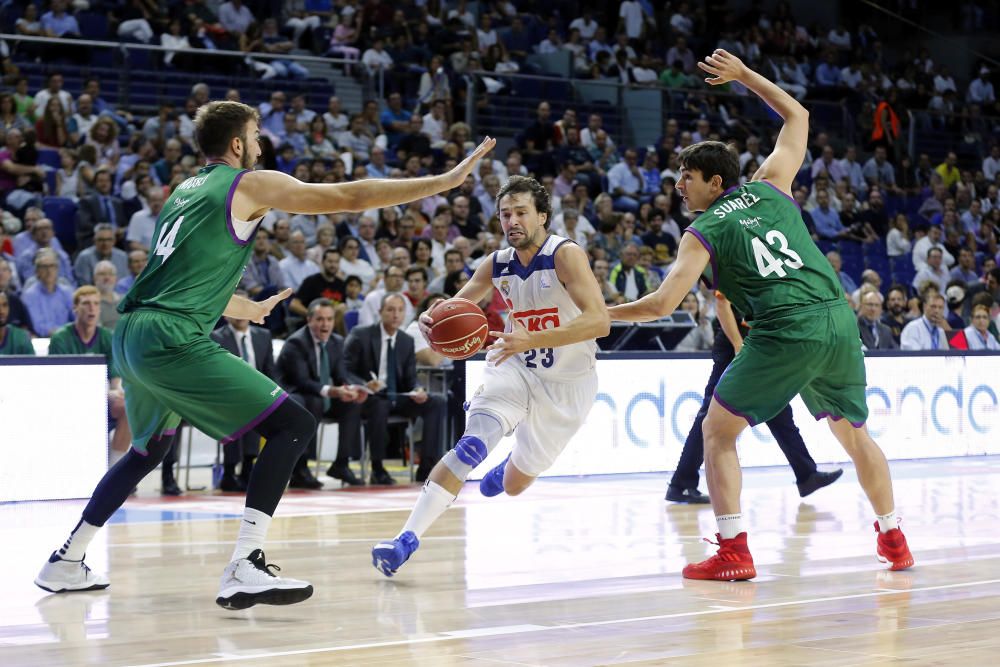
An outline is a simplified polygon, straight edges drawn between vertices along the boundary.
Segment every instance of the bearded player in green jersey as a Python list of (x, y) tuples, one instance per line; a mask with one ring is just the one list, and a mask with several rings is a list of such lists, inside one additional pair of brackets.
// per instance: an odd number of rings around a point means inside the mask
[[(739, 165), (737, 155), (720, 142), (699, 142), (680, 153), (681, 178), (677, 186), (690, 210), (700, 213), (683, 236), (675, 265), (657, 291), (637, 301), (609, 308), (612, 320), (651, 321), (672, 313), (698, 278), (724, 293), (753, 326), (742, 348), (718, 383), (704, 425), (706, 475), (718, 528), (719, 551), (715, 557), (684, 567), (684, 578), (740, 581), (756, 576), (740, 506), (741, 473), (735, 440), (743, 429), (774, 417), (798, 393), (816, 419), (827, 418), (831, 430), (853, 460), (860, 482), (876, 513), (877, 555), (895, 571), (913, 566), (913, 558), (897, 524), (889, 469), (884, 455), (867, 431), (866, 381), (863, 354), (854, 315), (831, 266), (812, 241), (789, 191), (805, 155), (808, 137), (808, 112), (793, 98), (724, 50), (718, 49), (698, 66), (712, 76), (705, 80), (714, 86), (735, 80), (756, 94), (785, 120), (774, 150), (747, 184), (739, 186)], [(740, 338), (731, 307), (726, 303), (719, 308), (720, 323), (734, 341)]]
[(250, 477), (244, 514), (231, 562), (224, 572), (216, 602), (227, 609), (241, 609), (257, 604), (291, 604), (310, 598), (313, 587), (306, 582), (274, 575), (265, 561), (262, 547), (272, 516), (296, 463), (316, 427), (315, 418), (275, 383), (211, 340), (209, 334), (222, 315), (261, 323), (274, 307), (293, 292), (289, 289), (260, 303), (233, 294), (249, 257), (260, 220), (271, 209), (310, 215), (344, 211), (354, 212), (402, 204), (458, 187), (496, 143), (489, 137), (457, 167), (440, 176), (397, 180), (372, 179), (343, 184), (306, 184), (278, 171), (252, 171), (261, 153), (257, 111), (245, 104), (227, 101), (209, 103), (198, 110), (195, 120), (196, 141), (208, 161), (198, 174), (179, 184), (165, 204), (154, 231), (155, 244), (147, 265), (121, 303), (122, 316), (112, 341), (115, 364), (123, 379), (128, 417), (134, 435), (132, 449), (106, 473), (66, 542), (51, 555), (34, 583), (52, 592), (104, 589), (109, 579), (90, 570), (83, 561), (88, 543), (141, 480), (161, 462), (181, 418), (223, 443), (233, 440), (253, 429), (268, 440)]

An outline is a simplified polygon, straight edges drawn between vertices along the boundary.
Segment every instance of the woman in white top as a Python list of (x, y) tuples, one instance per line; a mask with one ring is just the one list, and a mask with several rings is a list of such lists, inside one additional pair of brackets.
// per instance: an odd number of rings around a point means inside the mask
[(990, 322), (990, 315), (989, 310), (983, 303), (972, 307), (971, 325), (962, 330), (969, 350), (979, 350), (1000, 351), (1000, 344), (988, 329)]
[(889, 231), (887, 237), (887, 253), (889, 257), (896, 257), (910, 254), (912, 245), (908, 223), (908, 219), (905, 213), (898, 213), (893, 220), (892, 227)]
[(422, 366), (439, 367), (448, 367), (452, 366), (452, 361), (430, 348), (419, 328), (419, 318), (425, 311), (429, 311), (440, 302), (448, 299), (446, 295), (439, 293), (430, 293), (422, 300), (416, 309), (413, 319), (404, 331), (413, 338), (415, 355), (418, 364)]
[(689, 292), (682, 300), (681, 309), (691, 314), (697, 324), (677, 345), (673, 350), (681, 352), (689, 352), (711, 350), (714, 342), (714, 333), (710, 320), (702, 315), (697, 297), (693, 292)]

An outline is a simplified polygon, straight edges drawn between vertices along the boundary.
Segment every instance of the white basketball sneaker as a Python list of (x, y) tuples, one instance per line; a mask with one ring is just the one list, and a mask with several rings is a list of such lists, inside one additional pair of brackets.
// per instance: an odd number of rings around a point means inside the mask
[(276, 576), (271, 570), (280, 571), (279, 566), (266, 564), (262, 549), (257, 549), (245, 558), (232, 561), (223, 573), (219, 592), (216, 602), (224, 608), (234, 610), (246, 609), (256, 604), (287, 605), (303, 601), (311, 597), (313, 590), (312, 585), (304, 581)]
[(52, 593), (59, 593), (77, 591), (89, 591), (105, 589), (110, 585), (109, 579), (104, 575), (93, 571), (85, 564), (84, 560), (76, 561), (65, 560), (59, 557), (54, 551), (33, 582), (41, 588)]

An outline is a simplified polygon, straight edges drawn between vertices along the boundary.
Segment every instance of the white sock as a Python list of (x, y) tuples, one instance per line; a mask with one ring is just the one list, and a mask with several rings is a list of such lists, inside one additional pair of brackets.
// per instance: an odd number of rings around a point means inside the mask
[(734, 538), (741, 533), (746, 532), (742, 513), (736, 513), (738, 514), (720, 515), (716, 517), (719, 530), (720, 537), (724, 539), (730, 539)]
[(240, 524), (240, 528), (237, 540), (231, 560), (236, 560), (248, 557), (255, 549), (262, 549), (272, 517), (258, 510), (246, 507)]
[(86, 522), (81, 517), (81, 519), (64, 544), (57, 552), (60, 558), (64, 560), (75, 561), (79, 561), (83, 560), (87, 548), (94, 537), (100, 529), (100, 526), (95, 526)]
[(421, 489), (421, 493), (409, 517), (400, 533), (411, 531), (419, 538), (454, 501), (457, 497), (433, 481), (427, 481)]
[(898, 528), (898, 521), (894, 510), (885, 515), (876, 515), (876, 518), (879, 525), (879, 529), (881, 533), (885, 533), (893, 529)]
[(124, 457), (128, 450), (124, 451), (119, 451), (112, 449), (109, 452), (109, 469), (115, 465), (120, 459)]

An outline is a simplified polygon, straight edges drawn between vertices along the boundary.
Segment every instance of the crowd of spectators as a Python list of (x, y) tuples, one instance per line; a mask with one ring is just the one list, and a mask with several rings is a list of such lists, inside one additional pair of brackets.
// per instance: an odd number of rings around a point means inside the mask
[[(436, 3), (331, 2), (188, 2), (166, 5), (136, 0), (111, 10), (118, 37), (176, 47), (165, 59), (166, 67), (190, 67), (199, 48), (311, 50), (348, 58), (348, 70), (386, 73), (387, 96), (348, 110), (332, 95), (325, 109), (309, 107), (305, 95), (275, 91), (259, 108), (264, 152), (260, 166), (319, 183), (418, 176), (449, 169), (477, 140), (464, 118), (464, 75), (479, 69), (498, 75), (480, 78), (484, 100), (506, 76), (528, 67), (528, 55), (569, 51), (576, 76), (614, 79), (629, 85), (662, 87), (685, 111), (665, 118), (662, 136), (653, 146), (632, 146), (608, 130), (600, 113), (579, 113), (571, 100), (542, 100), (508, 149), (484, 161), (459, 189), (402, 206), (351, 214), (291, 215), (275, 210), (265, 216), (240, 287), (258, 300), (291, 286), (296, 295), (266, 321), (269, 334), (282, 339), (309, 324), (310, 305), (323, 298), (333, 303), (333, 331), (345, 336), (352, 327), (379, 324), (385, 295), (403, 295), (402, 328), (417, 340), (416, 361), (429, 365), (448, 363), (423, 345), (413, 320), (436, 299), (456, 293), (488, 253), (507, 245), (496, 217), (495, 193), (510, 174), (535, 174), (551, 193), (551, 230), (588, 248), (595, 276), (609, 304), (636, 299), (658, 286), (673, 262), (681, 234), (693, 218), (676, 191), (679, 151), (697, 140), (726, 140), (739, 155), (743, 183), (753, 176), (773, 144), (777, 124), (744, 117), (738, 83), (709, 96), (694, 64), (699, 55), (719, 46), (735, 53), (800, 100), (840, 100), (851, 111), (852, 127), (816, 128), (793, 191), (805, 223), (839, 275), (847, 297), (858, 310), (860, 335), (867, 348), (998, 348), (1000, 193), (1000, 145), (995, 141), (999, 113), (988, 67), (978, 66), (961, 82), (920, 47), (885, 45), (869, 24), (825, 28), (800, 25), (784, 2), (768, 13), (756, 2), (748, 13), (710, 24), (713, 8), (676, 1), (651, 14), (646, 3), (625, 0), (612, 15), (558, 2), (544, 18), (511, 1), (481, 3), (478, 17), (463, 2), (445, 11)], [(99, 79), (85, 80), (80, 90), (67, 90), (55, 64), (42, 90), (29, 91), (26, 78), (12, 76), (13, 90), (0, 93), (0, 195), (4, 202), (0, 245), (0, 354), (24, 350), (22, 331), (44, 338), (74, 319), (73, 289), (94, 284), (100, 296), (100, 326), (114, 329), (118, 303), (147, 262), (157, 215), (170, 191), (201, 168), (192, 135), (194, 113), (211, 98), (241, 99), (238, 89), (216, 90), (197, 82), (188, 96), (146, 115), (104, 99)], [(712, 346), (713, 293), (697, 285), (682, 304), (698, 324), (676, 349), (705, 350)], [(53, 0), (49, 12), (26, 11), (17, 29), (25, 34), (74, 36), (72, 17), (61, 0)], [(943, 154), (907, 154), (907, 110), (921, 110), (918, 130), (957, 138)], [(45, 211), (51, 196), (74, 202), (73, 234), (58, 239)], [(268, 60), (264, 69), (249, 59), (246, 64), (261, 76), (281, 80), (309, 75), (295, 61)], [(961, 18), (972, 30), (993, 19), (964, 2)], [(481, 303), (491, 321), (502, 323), (506, 305), (497, 297)], [(40, 151), (58, 151), (60, 168), (42, 166)]]

